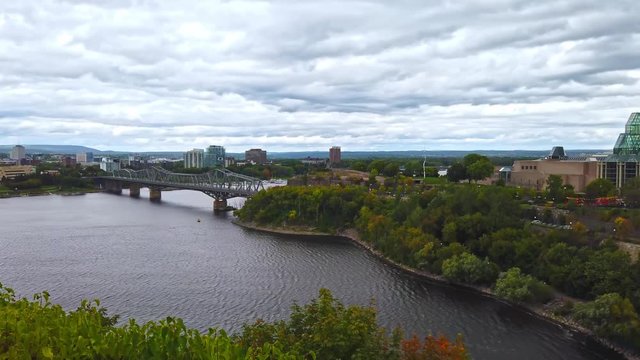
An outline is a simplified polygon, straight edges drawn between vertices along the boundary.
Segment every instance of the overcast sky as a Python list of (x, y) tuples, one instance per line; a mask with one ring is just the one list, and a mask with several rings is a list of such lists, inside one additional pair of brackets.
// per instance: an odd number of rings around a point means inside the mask
[(402, 150), (547, 149), (556, 144), (569, 149), (611, 149), (631, 112), (640, 110), (640, 0), (499, 1), (351, 0), (219, 1), (192, 0), (168, 1), (94, 1), (0, 0), (0, 144), (75, 144), (106, 150), (186, 150), (218, 143), (235, 152), (259, 146), (269, 151), (324, 150), (335, 144), (346, 150)]

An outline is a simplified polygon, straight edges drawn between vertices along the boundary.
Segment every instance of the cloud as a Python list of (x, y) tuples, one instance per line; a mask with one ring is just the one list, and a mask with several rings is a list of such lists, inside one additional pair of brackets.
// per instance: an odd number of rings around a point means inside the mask
[(219, 143), (232, 152), (259, 146), (271, 151), (322, 149), (339, 144), (344, 150), (463, 149), (545, 149), (557, 144), (570, 148), (611, 148), (630, 112), (640, 111), (640, 24), (634, 16), (640, 9), (636, 1), (624, 0), (608, 3), (593, 0), (537, 1), (484, 0), (470, 3), (408, 0), (386, 2), (374, 0), (314, 1), (88, 1), (28, 0), (0, 3), (0, 143), (63, 143), (122, 150), (185, 150)]

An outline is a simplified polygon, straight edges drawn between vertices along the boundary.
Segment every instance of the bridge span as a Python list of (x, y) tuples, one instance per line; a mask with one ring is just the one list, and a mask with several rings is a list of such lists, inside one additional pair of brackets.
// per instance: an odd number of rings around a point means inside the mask
[(262, 181), (255, 178), (235, 173), (225, 169), (217, 169), (201, 174), (194, 174), (174, 173), (159, 167), (150, 168), (136, 171), (128, 169), (116, 170), (107, 175), (95, 177), (104, 181), (105, 187), (108, 192), (120, 194), (124, 184), (130, 188), (130, 197), (140, 197), (140, 187), (148, 187), (150, 192), (150, 200), (157, 201), (161, 199), (161, 191), (172, 189), (186, 189), (200, 191), (214, 198), (214, 211), (225, 210), (227, 206), (227, 199), (235, 197), (249, 197), (264, 189)]

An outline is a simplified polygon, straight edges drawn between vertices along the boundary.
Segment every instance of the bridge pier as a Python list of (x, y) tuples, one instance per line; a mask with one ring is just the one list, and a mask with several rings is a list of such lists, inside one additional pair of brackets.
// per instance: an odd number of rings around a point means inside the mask
[(226, 210), (228, 205), (227, 203), (227, 199), (214, 199), (213, 206), (214, 213), (215, 212), (225, 211)]
[(122, 192), (122, 182), (118, 181), (109, 180), (105, 182), (105, 187), (107, 191), (107, 192), (115, 194), (121, 194)]
[(161, 201), (161, 188), (151, 187), (149, 189), (149, 197), (151, 201)]
[(129, 189), (129, 195), (130, 197), (139, 198), (140, 196), (140, 185), (138, 184), (130, 184)]

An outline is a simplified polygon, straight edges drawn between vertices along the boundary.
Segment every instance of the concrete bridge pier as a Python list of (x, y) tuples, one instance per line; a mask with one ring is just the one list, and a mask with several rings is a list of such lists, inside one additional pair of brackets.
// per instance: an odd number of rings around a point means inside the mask
[(213, 208), (214, 212), (225, 211), (228, 205), (227, 203), (227, 199), (223, 199), (214, 199), (213, 206)]
[(161, 201), (161, 188), (151, 187), (149, 189), (149, 197), (151, 201)]
[(138, 184), (131, 184), (129, 187), (129, 195), (130, 197), (139, 198), (140, 196), (140, 185)]
[(115, 181), (109, 180), (105, 182), (105, 187), (107, 191), (107, 192), (115, 194), (121, 194), (122, 192), (122, 183), (119, 181)]

